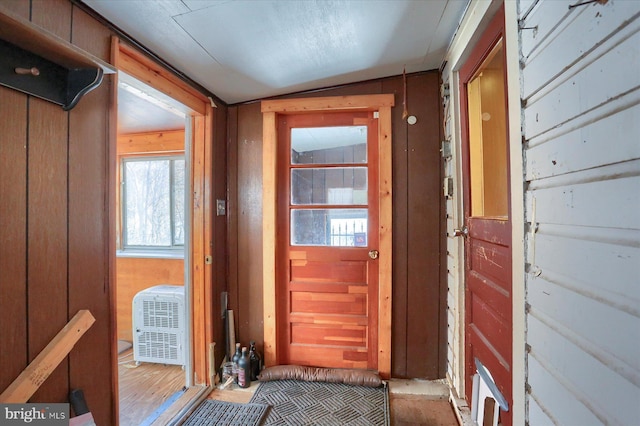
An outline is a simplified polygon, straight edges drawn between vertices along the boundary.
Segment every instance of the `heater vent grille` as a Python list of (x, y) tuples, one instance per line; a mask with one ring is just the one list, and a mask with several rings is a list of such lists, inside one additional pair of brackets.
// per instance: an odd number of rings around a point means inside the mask
[(134, 347), (134, 361), (139, 362), (147, 362), (184, 365), (185, 355), (185, 331), (184, 290), (182, 286), (159, 285), (139, 292), (133, 299), (133, 325)]

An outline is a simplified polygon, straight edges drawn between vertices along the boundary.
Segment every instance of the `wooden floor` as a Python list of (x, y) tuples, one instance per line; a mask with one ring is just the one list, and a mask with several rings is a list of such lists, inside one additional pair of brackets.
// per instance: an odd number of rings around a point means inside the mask
[[(451, 405), (447, 399), (434, 398), (433, 396), (398, 393), (390, 392), (390, 415), (391, 425), (396, 426), (424, 425), (429, 426), (458, 426), (458, 422)], [(258, 383), (252, 383), (251, 387), (247, 389), (234, 388), (230, 390), (224, 390), (214, 389), (211, 393), (208, 398), (230, 402), (243, 403), (248, 403), (258, 385)]]
[(185, 373), (181, 366), (157, 364), (153, 363), (142, 363), (137, 366), (133, 360), (132, 348), (119, 355), (119, 396), (120, 426), (138, 426), (170, 397), (183, 388), (185, 383)]

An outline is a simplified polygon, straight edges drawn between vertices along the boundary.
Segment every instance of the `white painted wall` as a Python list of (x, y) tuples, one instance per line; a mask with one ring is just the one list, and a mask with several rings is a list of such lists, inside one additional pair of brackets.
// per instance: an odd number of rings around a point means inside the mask
[[(569, 9), (579, 0), (521, 0), (505, 2), (509, 98), (514, 254), (514, 424), (548, 425), (637, 424), (640, 418), (640, 181), (640, 1), (610, 0), (605, 4), (593, 3)], [(445, 174), (454, 180), (454, 195), (447, 199), (448, 299), (448, 377), (457, 395), (464, 395), (464, 255), (461, 241), (453, 236), (453, 229), (463, 225), (458, 78), (457, 72), (500, 2), (473, 0), (448, 51), (442, 77), (449, 86), (448, 96), (443, 96), (445, 138), (451, 142), (453, 156), (445, 162)]]
[(527, 357), (527, 404), (529, 425), (561, 424), (572, 425), (614, 424), (628, 425), (640, 423), (640, 204), (640, 1), (617, 0), (569, 8), (576, 1), (543, 0), (536, 2), (520, 2), (521, 38), (523, 120), (526, 223), (533, 223), (536, 231), (526, 235), (528, 271), (526, 281), (528, 311), (526, 341), (530, 351)]

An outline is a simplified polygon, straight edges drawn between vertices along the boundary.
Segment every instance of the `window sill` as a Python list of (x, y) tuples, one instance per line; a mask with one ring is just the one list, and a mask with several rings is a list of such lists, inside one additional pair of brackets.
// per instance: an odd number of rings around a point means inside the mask
[(116, 257), (127, 258), (146, 258), (169, 259), (184, 259), (184, 253), (181, 251), (165, 250), (167, 251), (151, 250), (139, 250), (130, 249), (126, 250), (116, 250)]

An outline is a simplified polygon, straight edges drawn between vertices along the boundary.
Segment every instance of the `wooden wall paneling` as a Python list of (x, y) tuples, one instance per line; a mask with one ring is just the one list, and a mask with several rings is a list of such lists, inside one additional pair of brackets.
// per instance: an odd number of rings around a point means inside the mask
[[(410, 231), (407, 242), (408, 254), (408, 280), (407, 333), (410, 337), (407, 342), (407, 373), (409, 377), (420, 377), (434, 379), (441, 377), (438, 366), (439, 351), (440, 285), (440, 232), (441, 170), (439, 133), (440, 125), (439, 117), (438, 76), (436, 72), (419, 77), (407, 77), (409, 98), (408, 102), (412, 107), (412, 112), (418, 119), (417, 123), (408, 127), (408, 180), (409, 190), (407, 226)], [(431, 362), (424, 362), (426, 358)]]
[[(110, 216), (113, 206), (109, 204), (108, 188), (112, 184), (109, 169), (110, 122), (109, 111), (112, 105), (111, 77), (107, 77), (100, 86), (86, 95), (70, 113), (69, 144), (69, 317), (73, 316), (79, 309), (89, 309), (96, 321), (70, 353), (69, 387), (82, 389), (97, 424), (116, 424), (113, 385), (115, 379), (112, 373), (113, 338), (110, 295), (111, 291), (110, 270), (113, 243), (110, 239)], [(93, 55), (106, 61), (110, 59), (110, 31), (78, 8), (74, 6), (72, 42)]]
[[(28, 178), (28, 258), (27, 263), (29, 357), (32, 361), (67, 322), (67, 299), (68, 295), (67, 280), (67, 206), (68, 196), (67, 192), (68, 114), (55, 105), (32, 97), (29, 102)], [(71, 33), (71, 7), (70, 2), (56, 0), (49, 2), (31, 2), (31, 21), (65, 40), (69, 41)], [(31, 398), (35, 401), (50, 402), (63, 402), (67, 400), (68, 386), (67, 382), (68, 362), (64, 360)]]
[(376, 94), (389, 93), (387, 92), (382, 92), (381, 88), (384, 80), (371, 80), (369, 81), (363, 82), (329, 88), (284, 96), (281, 98), (304, 98), (326, 96), (347, 96), (369, 94)]
[(262, 173), (262, 120), (255, 120), (261, 116), (259, 102), (241, 107), (238, 114), (238, 186), (239, 190), (238, 199), (238, 228), (239, 232), (238, 245), (238, 281), (248, 285), (241, 285), (238, 290), (238, 304), (232, 308), (236, 311), (238, 341), (247, 346), (250, 340), (263, 341), (263, 326), (262, 319), (263, 309), (262, 286), (263, 265), (262, 252), (263, 213), (262, 206), (262, 183), (260, 177)]
[(239, 220), (239, 183), (238, 170), (239, 166), (238, 155), (238, 147), (239, 143), (238, 134), (238, 117), (240, 107), (230, 107), (228, 111), (228, 151), (227, 156), (228, 170), (227, 174), (228, 184), (227, 215), (227, 243), (229, 256), (228, 259), (228, 268), (229, 268), (227, 289), (228, 295), (228, 309), (234, 309), (238, 306), (239, 271), (240, 259), (238, 248), (240, 231), (238, 226)]
[(82, 388), (95, 419), (112, 420), (111, 405), (112, 401), (111, 386), (112, 375), (109, 368), (95, 369), (96, 365), (111, 365), (112, 346), (111, 327), (108, 238), (109, 233), (107, 189), (109, 185), (107, 163), (107, 132), (96, 132), (96, 129), (106, 129), (109, 93), (109, 86), (104, 84), (82, 98), (82, 108), (76, 108), (71, 112), (70, 127), (69, 170), (69, 316), (74, 315), (79, 309), (89, 309), (96, 319), (96, 323), (78, 343), (70, 355), (71, 363), (70, 379), (72, 388)]
[[(68, 198), (67, 189), (68, 113), (62, 110), (58, 105), (32, 97), (29, 101), (29, 111), (27, 183), (28, 202), (27, 219), (28, 241), (27, 259), (28, 293), (28, 319), (29, 361), (33, 360), (67, 322), (67, 301), (68, 297), (67, 278), (67, 252), (68, 248), (67, 223), (67, 210)], [(68, 362), (62, 362), (34, 395), (32, 400), (42, 402), (63, 402), (67, 400), (68, 388)]]
[(0, 328), (2, 335), (0, 342), (0, 389), (5, 389), (21, 372), (28, 365), (27, 322), (27, 167), (27, 96), (22, 93), (0, 86), (0, 157), (3, 161), (0, 173), (0, 249), (0, 294)]
[(30, 10), (31, 12), (30, 0), (15, 0), (13, 1), (5, 1), (0, 4), (0, 10), (5, 9), (9, 12), (17, 15), (22, 17), (26, 19), (30, 19)]
[(66, 41), (70, 41), (72, 21), (72, 4), (67, 0), (37, 0), (32, 2), (31, 20), (33, 23), (42, 27)]
[(393, 153), (392, 157), (393, 213), (393, 246), (392, 333), (392, 376), (397, 377), (407, 377), (407, 306), (408, 302), (407, 293), (407, 270), (408, 256), (406, 243), (408, 236), (407, 216), (408, 194), (408, 171), (407, 124), (402, 118), (402, 104), (403, 84), (401, 78), (383, 80), (383, 92), (396, 94), (396, 107), (392, 109)]
[(218, 105), (214, 112), (214, 118), (213, 139), (211, 144), (212, 150), (213, 185), (211, 197), (213, 203), (217, 199), (226, 200), (227, 214), (218, 216), (214, 205), (211, 209), (213, 231), (212, 250), (213, 258), (211, 307), (212, 311), (211, 316), (213, 331), (213, 339), (216, 343), (215, 350), (216, 364), (220, 365), (226, 353), (225, 346), (225, 335), (224, 322), (221, 315), (221, 293), (227, 290), (227, 263), (228, 257), (227, 222), (230, 217), (227, 186), (227, 157), (228, 153), (227, 124), (228, 114), (226, 106)]

